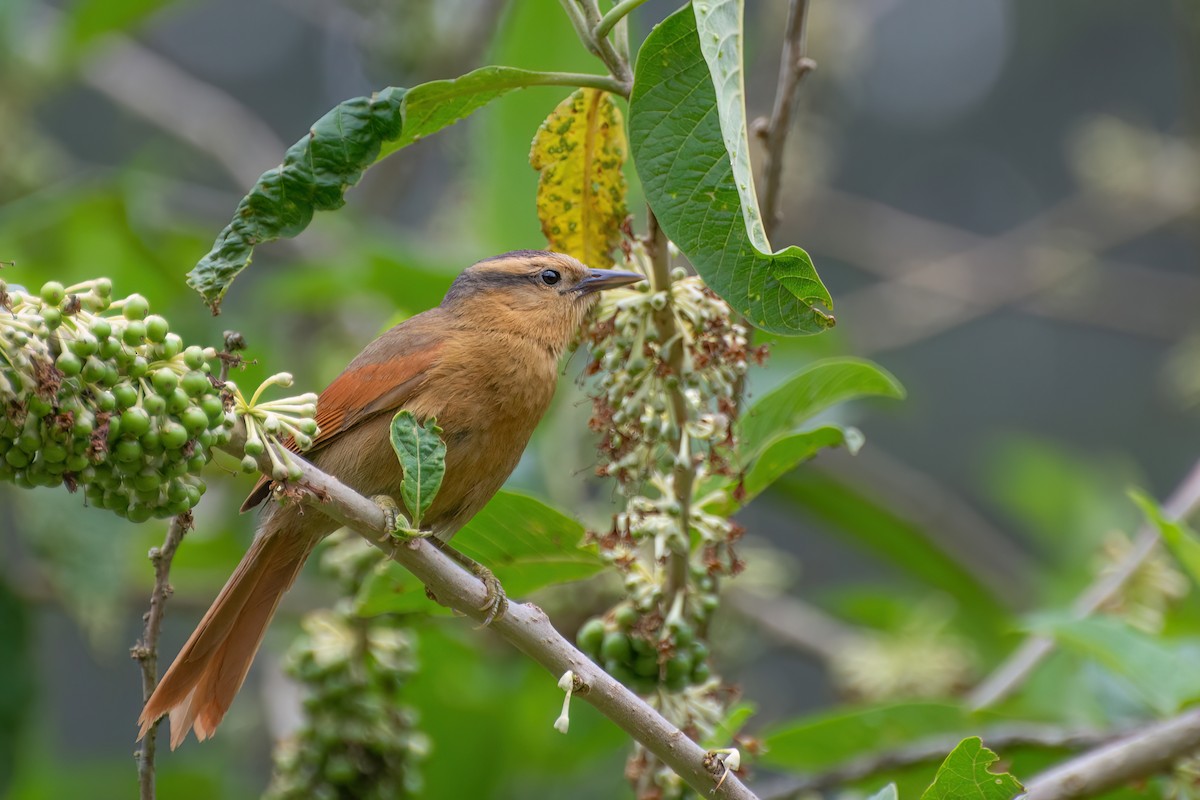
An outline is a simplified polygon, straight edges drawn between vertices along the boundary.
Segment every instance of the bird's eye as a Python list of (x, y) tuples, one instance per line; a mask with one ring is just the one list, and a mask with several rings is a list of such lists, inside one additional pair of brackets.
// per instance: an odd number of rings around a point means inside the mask
[(540, 276), (544, 284), (551, 286), (556, 285), (561, 279), (561, 275), (557, 270), (551, 269), (545, 269)]

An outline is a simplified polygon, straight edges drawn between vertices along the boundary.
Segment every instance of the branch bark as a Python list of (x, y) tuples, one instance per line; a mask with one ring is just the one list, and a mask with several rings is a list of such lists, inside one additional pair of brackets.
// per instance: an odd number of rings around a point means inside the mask
[(784, 40), (782, 47), (778, 81), (772, 112), (769, 119), (757, 121), (755, 127), (765, 144), (764, 179), (762, 218), (769, 239), (781, 219), (780, 197), (784, 151), (798, 88), (804, 77), (818, 66), (807, 54), (807, 34), (808, 0), (790, 0)]
[[(558, 633), (545, 613), (533, 604), (511, 602), (506, 613), (492, 622), (488, 628), (541, 665), (557, 679), (570, 669), (583, 685), (574, 695), (591, 704), (674, 770), (689, 785), (704, 796), (740, 800), (756, 800), (755, 796), (734, 774), (726, 775), (716, 759), (706, 758), (706, 751), (642, 700), (600, 668)], [(386, 531), (383, 512), (376, 504), (299, 458), (302, 479), (294, 485), (302, 502), (348, 527), (403, 566), (431, 590), (438, 600), (477, 622), (483, 622), (486, 590), (483, 584), (431, 544), (421, 539), (403, 543)], [(240, 457), (243, 453), (244, 431), (239, 427), (226, 450)], [(259, 457), (259, 465), (268, 475), (271, 466), (267, 454)], [(551, 721), (548, 709), (547, 727)]]
[(1150, 726), (1070, 760), (1027, 781), (1025, 800), (1067, 800), (1099, 795), (1133, 781), (1166, 771), (1179, 759), (1195, 752), (1200, 746), (1200, 709), (1193, 708), (1176, 717)]
[[(1053, 638), (1033, 634), (1017, 650), (967, 696), (966, 701), (972, 708), (979, 709), (992, 705), (1006, 697), (1019, 686), (1055, 647)], [(1158, 546), (1160, 539), (1158, 529), (1148, 523), (1142, 525), (1136, 534), (1133, 546), (1118, 568), (1095, 581), (1076, 601), (1072, 608), (1074, 618), (1086, 618), (1112, 599)], [(1168, 519), (1181, 519), (1188, 517), (1200, 507), (1200, 461), (1198, 461), (1164, 504), (1163, 511)]]

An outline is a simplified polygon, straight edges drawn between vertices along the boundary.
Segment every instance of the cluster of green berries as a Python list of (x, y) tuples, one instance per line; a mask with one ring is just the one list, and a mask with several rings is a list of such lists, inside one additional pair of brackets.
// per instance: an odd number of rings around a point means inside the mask
[(428, 738), (416, 727), (416, 712), (404, 703), (405, 685), (417, 666), (412, 637), (399, 618), (388, 615), (365, 619), (355, 615), (352, 599), (356, 588), (379, 562), (378, 552), (357, 537), (343, 534), (333, 536), (321, 560), (323, 570), (335, 576), (346, 594), (333, 608), (311, 612), (302, 620), (302, 632), (289, 651), (285, 669), (306, 687), (305, 722), (296, 734), (280, 743), (274, 754), (275, 772), (265, 797), (269, 800), (339, 800), (344, 797), (365, 800), (397, 800), (418, 795), (422, 786), (418, 766), (429, 750)]
[(626, 603), (618, 606), (603, 617), (592, 617), (577, 632), (577, 643), (582, 651), (604, 667), (607, 673), (639, 694), (648, 695), (661, 688), (671, 692), (680, 692), (689, 686), (707, 683), (711, 675), (708, 663), (709, 653), (707, 645), (697, 637), (693, 626), (685, 620), (673, 620), (660, 626), (657, 632), (642, 631), (643, 616), (631, 604)]
[(211, 372), (216, 353), (212, 348), (187, 347), (162, 316), (151, 314), (146, 298), (136, 294), (113, 300), (111, 281), (102, 278), (68, 287), (52, 280), (35, 296), (0, 283), (0, 478), (24, 487), (66, 485), (72, 492), (83, 486), (88, 502), (138, 522), (180, 514), (195, 506), (206, 487), (199, 474), (209, 458), (211, 447), (228, 442), (235, 420)]

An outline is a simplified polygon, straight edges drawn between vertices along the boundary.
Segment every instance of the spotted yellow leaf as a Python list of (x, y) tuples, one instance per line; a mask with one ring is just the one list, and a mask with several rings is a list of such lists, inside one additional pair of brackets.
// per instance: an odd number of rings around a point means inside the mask
[(559, 104), (541, 125), (532, 143), (530, 163), (540, 174), (537, 195), (537, 210), (543, 232), (551, 248), (571, 255), (593, 268), (609, 268), (614, 262), (611, 253), (620, 241), (620, 230), (626, 216), (626, 184), (622, 170), (627, 151), (622, 115), (612, 96), (597, 89), (579, 89)]

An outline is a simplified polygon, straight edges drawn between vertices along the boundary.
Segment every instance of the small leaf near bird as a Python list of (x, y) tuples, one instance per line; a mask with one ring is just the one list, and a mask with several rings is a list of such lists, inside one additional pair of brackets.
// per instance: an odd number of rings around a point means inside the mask
[(435, 419), (430, 419), (424, 427), (410, 411), (402, 410), (393, 417), (390, 436), (391, 443), (403, 468), (403, 479), (401, 489), (401, 498), (410, 516), (411, 529), (415, 532), (420, 530), (421, 521), (431, 506), (440, 488), (445, 470), (446, 445), (440, 437), (442, 429), (437, 426)]
[(625, 178), (623, 171), (627, 150), (623, 118), (611, 94), (595, 89), (579, 89), (563, 100), (545, 120), (534, 137), (530, 154), (530, 165), (540, 173), (537, 194), (537, 212), (545, 236), (551, 249), (571, 255), (593, 268), (610, 268), (614, 263), (611, 253), (620, 243), (621, 227), (627, 215)]

